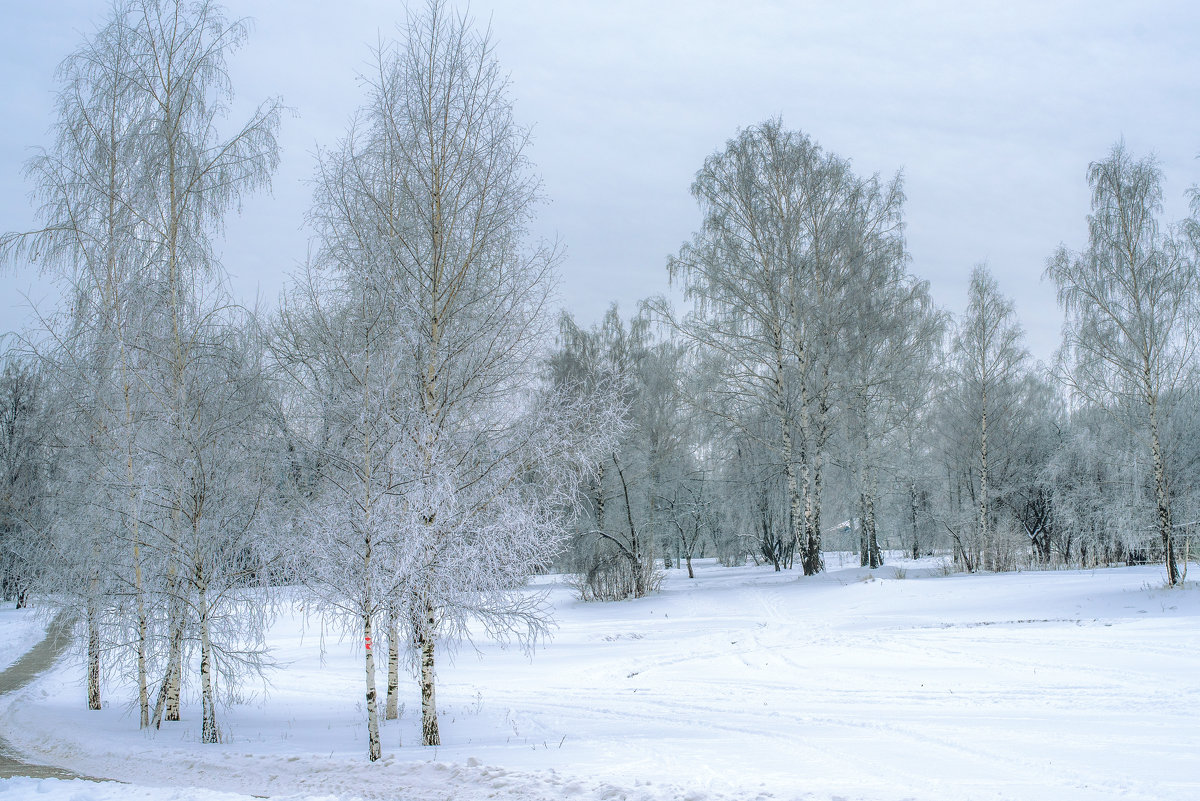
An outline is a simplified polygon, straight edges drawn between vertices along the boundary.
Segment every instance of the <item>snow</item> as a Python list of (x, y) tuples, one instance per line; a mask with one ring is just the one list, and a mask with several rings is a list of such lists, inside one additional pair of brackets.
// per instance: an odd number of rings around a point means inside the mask
[(0, 671), (6, 669), (34, 645), (43, 638), (48, 620), (43, 610), (33, 608), (15, 609), (13, 603), (7, 602), (0, 609)]
[[(40, 779), (19, 777), (8, 779), (0, 779), (0, 801), (23, 801), (28, 798), (40, 801), (113, 801), (248, 801), (254, 796), (189, 787), (146, 787), (114, 782), (96, 782), (81, 780)], [(290, 801), (342, 801), (331, 796), (297, 796)]]
[(227, 743), (200, 745), (198, 703), (184, 709), (185, 720), (152, 735), (138, 731), (130, 687), (110, 691), (104, 711), (83, 710), (82, 666), (71, 656), (30, 688), (0, 700), (0, 730), (33, 757), (82, 772), (138, 783), (138, 793), (23, 779), (0, 780), (0, 798), (232, 801), (247, 795), (347, 799), (612, 799), (717, 801), (760, 798), (1084, 801), (1096, 799), (1194, 799), (1200, 797), (1200, 718), (1194, 713), (1200, 698), (1200, 587), (1164, 589), (1161, 566), (985, 575), (945, 575), (933, 560), (901, 561), (875, 571), (840, 565), (834, 556), (829, 572), (810, 579), (764, 567), (725, 568), (701, 562), (696, 581), (672, 570), (659, 596), (609, 604), (579, 604), (557, 576), (538, 580), (554, 602), (558, 626), (552, 641), (532, 657), (490, 644), (465, 649), (438, 671), (443, 747), (419, 748), (419, 700), (410, 678), (402, 686), (406, 712), (383, 727), (384, 760), (366, 761), (360, 651), (299, 604), (280, 615), (269, 635), (275, 656), (283, 665), (268, 689), (223, 712)]

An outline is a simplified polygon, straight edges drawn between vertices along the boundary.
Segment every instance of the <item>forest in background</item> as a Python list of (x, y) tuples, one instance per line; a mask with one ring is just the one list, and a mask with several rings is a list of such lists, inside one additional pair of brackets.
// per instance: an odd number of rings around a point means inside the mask
[(263, 644), (270, 588), (301, 583), (362, 642), (369, 757), (379, 758), (378, 718), (395, 717), (401, 669), (418, 678), (425, 745), (437, 744), (437, 655), (481, 623), (490, 636), (532, 647), (547, 631), (547, 607), (523, 586), (532, 572), (572, 572), (582, 599), (615, 600), (653, 593), (665, 569), (688, 568), (699, 554), (815, 575), (827, 551), (858, 551), (863, 566), (879, 567), (886, 552), (943, 553), (964, 571), (1162, 562), (1169, 586), (1185, 576), (1197, 517), (1195, 349), (1200, 312), (1200, 202), (1183, 221), (1162, 220), (1162, 170), (1118, 143), (1089, 167), (1088, 240), (1045, 255), (1065, 317), (1063, 345), (1054, 365), (1034, 364), (1023, 346), (1021, 324), (984, 263), (973, 269), (966, 312), (956, 319), (934, 305), (905, 248), (902, 177), (858, 176), (849, 162), (776, 118), (745, 127), (704, 161), (691, 188), (700, 212), (695, 235), (666, 264), (666, 276), (686, 294), (683, 310), (658, 297), (588, 327), (552, 307), (558, 247), (527, 236), (542, 186), (525, 158), (528, 130), (513, 119), (509, 87), (485, 31), (434, 0), (373, 53), (360, 108), (342, 139), (320, 149), (314, 166), (311, 252), (276, 309), (248, 309), (229, 296), (217, 249), (224, 218), (272, 179), (283, 107), (269, 99), (247, 120), (229, 120), (233, 92), (225, 62), (250, 31), (212, 2), (126, 0), (62, 66), (53, 144), (27, 164), (41, 228), (0, 239), (9, 268), (47, 270), (63, 287), (63, 306), (40, 312), (44, 330), (12, 340), (0, 379), (0, 578), (7, 601), (48, 593), (77, 613), (88, 644), (88, 704), (99, 709), (104, 674), (136, 682), (141, 727), (178, 717), (181, 686), (193, 683), (203, 700), (204, 741), (219, 742), (218, 703), (272, 664)]

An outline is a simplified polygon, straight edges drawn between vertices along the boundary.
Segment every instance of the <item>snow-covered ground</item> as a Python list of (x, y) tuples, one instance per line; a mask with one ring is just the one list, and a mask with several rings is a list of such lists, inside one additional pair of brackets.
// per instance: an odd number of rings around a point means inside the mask
[(43, 610), (34, 608), (15, 609), (13, 602), (5, 602), (0, 609), (0, 672), (7, 668), (41, 639), (45, 633), (48, 619)]
[[(836, 565), (811, 579), (754, 567), (730, 569), (702, 563), (696, 581), (672, 570), (660, 596), (613, 604), (580, 604), (556, 578), (543, 579), (555, 606), (559, 626), (551, 643), (532, 657), (490, 645), (464, 650), (439, 672), (443, 747), (419, 748), (419, 704), (411, 680), (404, 683), (405, 714), (383, 728), (384, 760), (366, 761), (360, 651), (299, 606), (280, 615), (269, 640), (283, 668), (267, 692), (225, 712), (226, 744), (200, 745), (197, 707), (153, 736), (138, 731), (127, 691), (109, 690), (110, 705), (98, 714), (83, 711), (82, 667), (70, 659), (30, 688), (0, 702), (0, 730), (36, 758), (91, 774), (137, 782), (137, 792), (46, 780), (0, 780), (0, 798), (235, 801), (207, 790), (259, 795), (379, 799), (751, 799), (760, 798), (1080, 801), (1098, 799), (1195, 800), (1200, 787), (1200, 587), (1164, 590), (1161, 567), (946, 577), (930, 562), (900, 562), (876, 571)], [(147, 790), (148, 786), (209, 788), (203, 791)]]

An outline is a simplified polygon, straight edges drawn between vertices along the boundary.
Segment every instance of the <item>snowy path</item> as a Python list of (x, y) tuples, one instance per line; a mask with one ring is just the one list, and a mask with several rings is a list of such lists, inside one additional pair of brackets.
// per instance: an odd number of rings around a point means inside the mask
[[(0, 695), (16, 692), (30, 683), (41, 673), (49, 669), (71, 644), (72, 623), (68, 614), (60, 613), (49, 625), (44, 637), (21, 655), (0, 673)], [(34, 778), (77, 779), (85, 778), (71, 771), (48, 765), (31, 764), (15, 751), (4, 737), (0, 735), (0, 777), (24, 776)]]
[(580, 604), (562, 587), (546, 579), (560, 624), (552, 642), (530, 659), (519, 652), (481, 645), (480, 659), (468, 649), (440, 670), (443, 748), (419, 749), (413, 687), (404, 686), (408, 713), (384, 727), (384, 761), (366, 763), (358, 668), (361, 654), (299, 608), (280, 615), (270, 639), (286, 669), (275, 675), (268, 697), (226, 712), (229, 744), (199, 746), (195, 710), (184, 710), (189, 720), (151, 736), (138, 732), (129, 708), (121, 702), (89, 718), (80, 712), (79, 666), (61, 667), (0, 711), (2, 730), (20, 732), (20, 746), (58, 764), (147, 784), (188, 784), (262, 795), (329, 794), (345, 799), (643, 799), (647, 801), (763, 798), (1081, 801), (1112, 799), (1193, 801), (1200, 796), (1200, 588), (1164, 590), (1156, 567), (945, 577), (921, 565), (909, 565), (905, 580), (891, 566), (874, 572), (849, 567), (808, 579), (764, 569), (704, 567), (694, 582), (675, 572), (657, 597), (615, 604)]
[(43, 610), (32, 608), (16, 609), (9, 603), (5, 603), (0, 610), (0, 671), (6, 669), (44, 637), (47, 622), (42, 614)]

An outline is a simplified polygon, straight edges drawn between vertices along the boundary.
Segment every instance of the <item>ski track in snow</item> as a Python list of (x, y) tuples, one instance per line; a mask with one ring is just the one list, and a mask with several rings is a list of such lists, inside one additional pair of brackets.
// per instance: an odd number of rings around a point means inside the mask
[[(808, 579), (763, 568), (723, 568), (705, 563), (694, 582), (673, 570), (659, 596), (613, 604), (582, 604), (546, 577), (559, 625), (552, 642), (533, 657), (481, 643), (480, 658), (468, 647), (438, 672), (443, 748), (418, 748), (419, 702), (409, 681), (402, 687), (407, 713), (383, 727), (384, 760), (366, 762), (359, 651), (327, 632), (323, 660), (318, 651), (320, 623), (297, 610), (282, 613), (269, 638), (286, 669), (274, 675), (266, 700), (224, 710), (230, 743), (200, 746), (196, 705), (185, 709), (185, 721), (152, 735), (137, 732), (129, 688), (109, 689), (110, 707), (96, 714), (82, 711), (81, 665), (69, 660), (36, 684), (0, 703), (0, 725), (16, 744), (46, 762), (146, 785), (189, 786), (278, 797), (353, 799), (626, 799), (630, 801), (771, 799), (971, 801), (975, 799), (1182, 801), (1200, 798), (1200, 648), (1200, 587), (1164, 590), (1156, 567), (943, 577), (926, 561), (876, 571), (847, 567)], [(0, 781), (0, 801), (35, 792), (34, 785)], [(57, 797), (59, 786), (39, 784), (37, 798)], [(76, 788), (62, 798), (108, 800)]]

